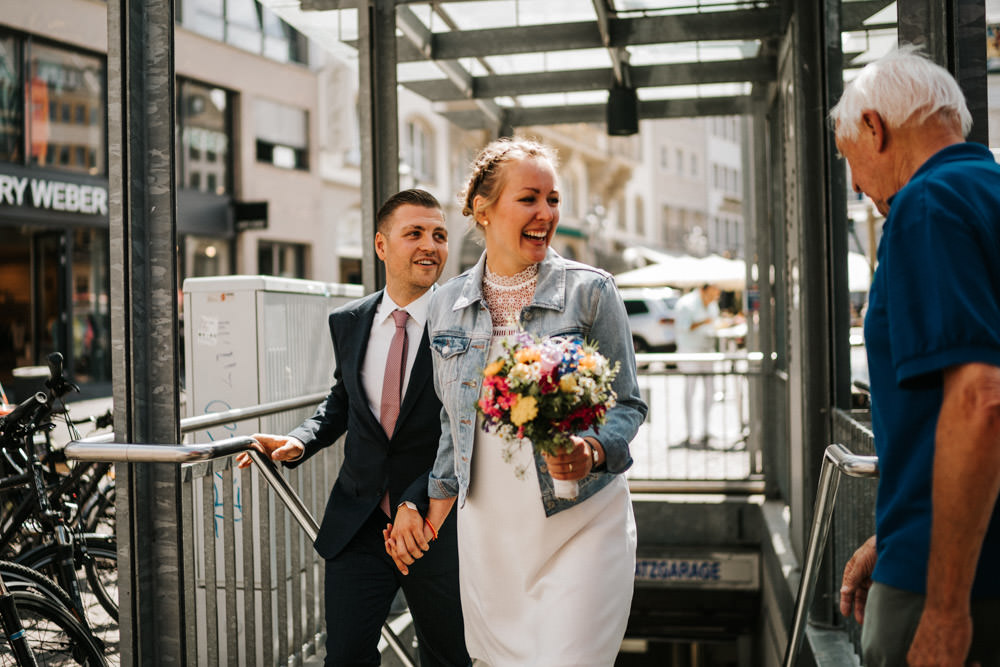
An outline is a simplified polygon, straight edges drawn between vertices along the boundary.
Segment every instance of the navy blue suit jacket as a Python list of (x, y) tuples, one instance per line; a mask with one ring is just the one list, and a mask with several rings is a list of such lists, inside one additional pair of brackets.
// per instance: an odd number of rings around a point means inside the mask
[(393, 512), (402, 501), (413, 501), (425, 516), (429, 503), (426, 483), (436, 455), (440, 434), (440, 403), (433, 387), (431, 353), (425, 328), (403, 398), (394, 434), (390, 440), (371, 409), (360, 377), (375, 313), (384, 291), (379, 291), (334, 310), (328, 318), (336, 364), (332, 389), (313, 415), (289, 434), (305, 443), (304, 457), (286, 465), (296, 467), (346, 433), (343, 465), (329, 498), (315, 544), (317, 551), (325, 558), (334, 558), (353, 537), (375, 509), (387, 489)]

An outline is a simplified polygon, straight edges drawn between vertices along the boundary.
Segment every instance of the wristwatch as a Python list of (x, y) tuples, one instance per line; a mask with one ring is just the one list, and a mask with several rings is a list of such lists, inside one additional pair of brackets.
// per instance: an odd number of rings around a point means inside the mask
[(419, 512), (418, 507), (411, 501), (402, 501), (397, 507), (397, 511), (401, 506), (405, 506), (411, 510)]

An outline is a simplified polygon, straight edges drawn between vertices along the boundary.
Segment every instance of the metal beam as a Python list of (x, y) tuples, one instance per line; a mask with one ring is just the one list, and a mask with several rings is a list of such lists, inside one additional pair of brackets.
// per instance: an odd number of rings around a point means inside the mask
[[(461, 64), (458, 60), (433, 60), (431, 43), (433, 34), (413, 12), (409, 7), (401, 6), (396, 11), (397, 26), (407, 39), (444, 73), (450, 83), (462, 98), (473, 99), (474, 95), (473, 77)], [(495, 127), (499, 127), (503, 120), (502, 110), (493, 102), (485, 100), (477, 100), (477, 105), (482, 113), (493, 122)]]
[[(654, 65), (629, 68), (631, 84), (637, 88), (695, 84), (738, 82), (774, 82), (776, 62), (771, 56), (758, 58), (726, 61)], [(507, 96), (579, 91), (606, 90), (613, 76), (611, 68), (593, 68), (595, 69), (554, 71), (472, 78), (472, 95), (477, 98), (491, 98)], [(468, 98), (466, 92), (447, 79), (403, 82), (405, 87), (432, 101), (455, 101)]]
[(396, 14), (393, 0), (370, 0), (358, 11), (358, 29), (362, 39), (358, 51), (359, 73), (359, 115), (361, 136), (362, 264), (362, 278), (366, 293), (384, 287), (385, 279), (384, 266), (374, 253), (375, 217), (382, 202), (397, 191), (399, 182), (398, 169), (399, 152), (396, 61)]
[(610, 10), (608, 6), (608, 0), (592, 0), (598, 20), (598, 27), (603, 45), (608, 49), (608, 53), (611, 60), (615, 82), (621, 86), (631, 87), (628, 63), (629, 54), (623, 46), (612, 47), (610, 29)]
[(895, 0), (862, 0), (855, 2), (840, 2), (840, 21), (841, 31), (848, 32), (867, 29), (873, 27), (863, 25), (865, 21), (891, 4)]
[(983, 0), (899, 0), (897, 7), (899, 19), (898, 38), (900, 44), (908, 43), (922, 45), (932, 60), (949, 70), (958, 81), (966, 98), (967, 105), (973, 117), (973, 127), (968, 139), (988, 145), (988, 111), (986, 65), (986, 52), (982, 44), (982, 37), (985, 33), (985, 8)]
[[(749, 113), (749, 96), (639, 101), (639, 119), (677, 118), (722, 115), (738, 115)], [(511, 108), (507, 110), (510, 124), (515, 127), (569, 123), (606, 123), (606, 104), (526, 108)], [(480, 116), (475, 110), (443, 110), (438, 113), (462, 129), (483, 129)]]
[[(702, 41), (737, 40), (764, 40), (781, 37), (781, 12), (777, 7), (724, 12), (618, 19), (609, 19), (610, 47)], [(562, 24), (535, 25), (433, 33), (431, 42), (433, 58), (439, 60), (595, 48), (606, 47), (596, 22), (575, 22)], [(426, 55), (403, 38), (397, 49), (398, 62), (413, 62), (427, 59)]]
[[(109, 226), (114, 417), (116, 437), (123, 442), (172, 443), (179, 442), (177, 277), (174, 140), (174, 3), (157, 0), (108, 0), (108, 36)], [(182, 539), (180, 512), (180, 468), (141, 464), (117, 464), (117, 485), (119, 593), (122, 665), (187, 665), (194, 659), (184, 633), (185, 600), (178, 592), (178, 582), (184, 580)]]

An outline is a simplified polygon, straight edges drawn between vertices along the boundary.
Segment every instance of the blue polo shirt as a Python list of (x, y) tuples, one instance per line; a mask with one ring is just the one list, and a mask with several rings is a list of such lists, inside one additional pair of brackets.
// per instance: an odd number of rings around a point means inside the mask
[[(876, 511), (878, 559), (873, 579), (888, 585), (920, 593), (925, 593), (931, 522), (932, 468), (936, 425), (942, 399), (942, 370), (961, 363), (982, 362), (1000, 366), (1000, 169), (989, 150), (979, 144), (965, 143), (947, 147), (931, 157), (890, 201), (890, 211), (885, 223), (864, 327), (872, 395), (873, 428), (880, 469)], [(1000, 513), (994, 510), (973, 588), (973, 597), (1000, 597)]]

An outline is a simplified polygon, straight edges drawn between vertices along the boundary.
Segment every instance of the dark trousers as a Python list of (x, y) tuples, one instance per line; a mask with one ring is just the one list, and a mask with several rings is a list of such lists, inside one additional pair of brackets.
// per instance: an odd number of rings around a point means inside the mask
[[(923, 609), (925, 596), (875, 582), (869, 591), (862, 630), (862, 647), (865, 667), (893, 667), (906, 664), (906, 657), (916, 631)], [(1000, 626), (1000, 599), (986, 599), (972, 601), (973, 635), (968, 660), (977, 662), (984, 667), (1000, 667), (1000, 636), (997, 631)]]
[(377, 507), (349, 544), (335, 558), (326, 560), (325, 597), (327, 632), (326, 667), (347, 667), (381, 664), (378, 648), (381, 627), (388, 616), (392, 602), (401, 586), (408, 603), (419, 645), (421, 667), (466, 667), (470, 662), (465, 645), (459, 588), (457, 546), (454, 511), (446, 521), (429, 551), (409, 568), (410, 574), (403, 576), (385, 551), (382, 532), (389, 520)]

